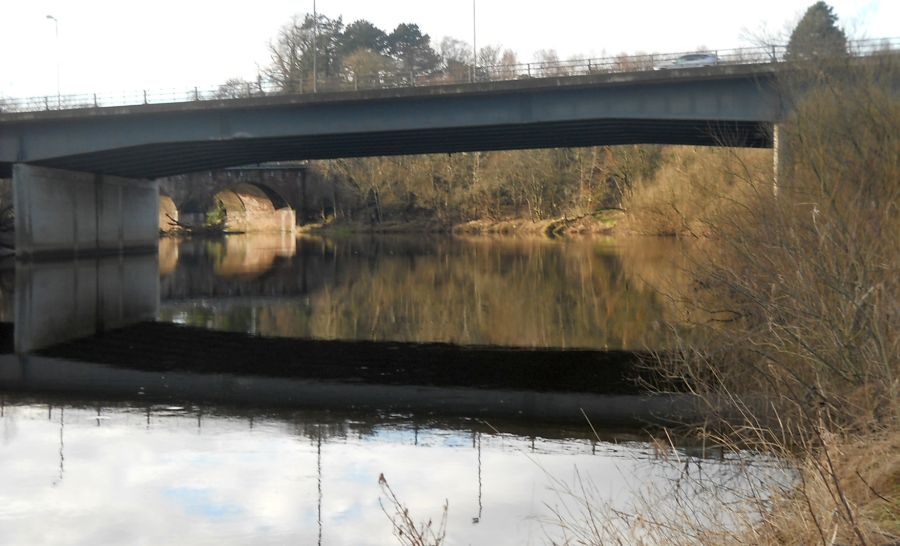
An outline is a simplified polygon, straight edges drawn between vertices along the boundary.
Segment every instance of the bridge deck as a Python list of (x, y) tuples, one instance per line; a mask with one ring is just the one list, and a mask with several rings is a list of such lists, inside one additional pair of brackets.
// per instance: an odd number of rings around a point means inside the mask
[(565, 77), (472, 84), (321, 94), (273, 96), (228, 100), (72, 110), (0, 114), (0, 177), (16, 161), (64, 169), (144, 178), (271, 161), (383, 155), (640, 143), (752, 146), (771, 146), (768, 127), (781, 116), (777, 96), (771, 85), (776, 68), (770, 65), (732, 65), (664, 71)]

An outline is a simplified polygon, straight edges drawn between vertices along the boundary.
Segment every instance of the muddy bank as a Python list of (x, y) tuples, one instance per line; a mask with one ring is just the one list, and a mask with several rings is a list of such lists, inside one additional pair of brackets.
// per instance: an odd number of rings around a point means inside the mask
[(639, 394), (645, 392), (640, 383), (659, 379), (639, 365), (645, 353), (618, 351), (509, 348), (462, 346), (439, 343), (357, 342), (271, 338), (201, 329), (161, 323), (143, 323), (96, 336), (56, 346), (40, 352), (45, 356), (157, 372), (225, 373), (371, 384), (452, 387), (616, 394)]

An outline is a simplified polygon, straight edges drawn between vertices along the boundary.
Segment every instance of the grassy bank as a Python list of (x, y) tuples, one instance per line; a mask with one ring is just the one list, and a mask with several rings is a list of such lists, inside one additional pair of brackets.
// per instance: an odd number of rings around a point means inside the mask
[(606, 236), (616, 233), (616, 225), (624, 215), (621, 210), (603, 210), (572, 217), (564, 216), (538, 220), (528, 218), (512, 217), (499, 219), (489, 218), (474, 219), (457, 223), (446, 223), (428, 215), (413, 219), (395, 219), (390, 217), (378, 223), (341, 220), (304, 226), (300, 232), (332, 235), (369, 234), (421, 234), (426, 233), (439, 234), (548, 237), (552, 238), (601, 235)]
[(793, 470), (793, 481), (738, 494), (713, 514), (655, 511), (652, 494), (633, 514), (623, 514), (598, 507), (558, 522), (577, 543), (758, 544), (889, 544), (900, 539), (900, 438), (898, 393), (900, 360), (900, 107), (894, 91), (900, 76), (897, 61), (888, 57), (852, 67), (840, 63), (813, 68), (782, 83), (785, 95), (794, 98), (793, 114), (782, 127), (788, 162), (777, 191), (773, 191), (772, 166), (747, 153), (703, 152), (720, 162), (720, 172), (697, 170), (698, 156), (681, 154), (659, 171), (670, 175), (631, 196), (624, 225), (637, 232), (685, 233), (708, 239), (703, 252), (694, 256), (689, 268), (693, 281), (689, 289), (670, 295), (690, 312), (688, 324), (673, 326), (681, 338), (679, 353), (647, 363), (688, 384), (705, 405), (708, 417), (703, 423), (685, 423), (683, 429), (739, 456), (747, 448), (777, 457)]

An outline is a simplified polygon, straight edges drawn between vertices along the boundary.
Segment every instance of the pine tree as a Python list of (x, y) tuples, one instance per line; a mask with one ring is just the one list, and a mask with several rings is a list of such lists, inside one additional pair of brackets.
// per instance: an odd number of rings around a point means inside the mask
[(808, 60), (812, 59), (843, 56), (847, 54), (847, 39), (843, 30), (837, 26), (837, 16), (833, 13), (833, 8), (823, 1), (819, 1), (808, 8), (806, 12), (793, 31), (788, 44), (785, 59), (790, 60)]

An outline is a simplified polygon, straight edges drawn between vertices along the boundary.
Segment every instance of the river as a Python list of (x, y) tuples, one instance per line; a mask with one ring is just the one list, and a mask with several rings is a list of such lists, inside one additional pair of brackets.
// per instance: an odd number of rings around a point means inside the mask
[[(543, 544), (563, 536), (553, 513), (570, 513), (567, 524), (579, 520), (579, 499), (589, 496), (594, 507), (638, 511), (642, 501), (672, 502), (676, 495), (712, 508), (710, 492), (723, 483), (736, 492), (780, 474), (777, 463), (748, 454), (740, 458), (687, 441), (650, 436), (637, 423), (587, 422), (577, 408), (623, 408), (626, 414), (648, 404), (645, 397), (553, 392), (346, 382), (322, 383), (281, 373), (261, 378), (260, 373), (161, 369), (116, 360), (129, 351), (164, 351), (167, 339), (152, 339), (143, 347), (135, 337), (117, 338), (115, 332), (80, 343), (77, 360), (52, 349), (25, 356), (0, 355), (0, 544), (391, 544), (394, 509), (381, 475), (416, 522), (439, 522), (446, 501), (447, 544)], [(231, 236), (218, 241), (162, 239), (154, 276), (126, 274), (124, 279), (159, 279), (139, 294), (156, 294), (158, 329), (171, 324), (227, 334), (338, 342), (379, 342), (402, 352), (405, 343), (448, 343), (492, 350), (585, 349), (607, 351), (665, 349), (667, 323), (679, 320), (681, 311), (664, 295), (683, 281), (684, 247), (673, 241), (639, 242), (435, 238)], [(1, 312), (34, 326), (52, 317), (24, 317), (23, 285), (31, 295), (41, 288), (8, 265), (0, 274)], [(542, 410), (551, 398), (571, 415), (565, 420)], [(119, 258), (116, 267), (127, 272), (129, 262), (129, 258)], [(183, 344), (202, 337), (189, 328)], [(127, 346), (105, 355), (122, 338)], [(561, 360), (575, 352), (548, 353)]]

